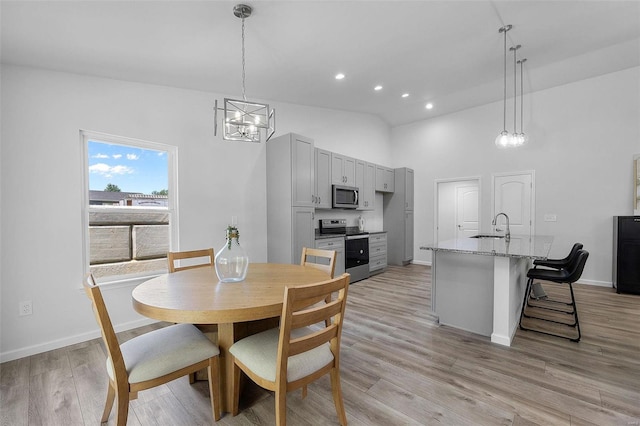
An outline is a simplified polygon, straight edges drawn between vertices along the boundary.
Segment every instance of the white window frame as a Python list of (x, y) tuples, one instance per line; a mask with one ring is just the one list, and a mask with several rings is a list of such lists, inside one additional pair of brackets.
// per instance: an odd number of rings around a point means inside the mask
[[(82, 177), (83, 182), (82, 189), (82, 212), (83, 270), (84, 276), (90, 272), (89, 218), (89, 212), (93, 209), (89, 204), (89, 171), (88, 144), (90, 140), (112, 144), (166, 152), (168, 167), (168, 208), (146, 209), (145, 212), (156, 211), (169, 214), (169, 247), (174, 247), (174, 241), (178, 241), (178, 190), (178, 175), (177, 171), (178, 159), (178, 150), (176, 146), (169, 145), (137, 139), (92, 131), (80, 130), (80, 138), (83, 170)], [(130, 284), (141, 282), (165, 272), (159, 271), (152, 273), (148, 272), (144, 273), (105, 277), (97, 280), (99, 285)], [(130, 208), (124, 207), (120, 208), (114, 207), (112, 211), (122, 211), (131, 212)]]

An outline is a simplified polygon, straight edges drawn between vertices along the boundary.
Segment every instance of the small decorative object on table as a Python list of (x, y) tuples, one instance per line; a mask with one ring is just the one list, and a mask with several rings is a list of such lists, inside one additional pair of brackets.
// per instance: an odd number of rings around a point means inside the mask
[(239, 232), (236, 226), (229, 225), (226, 231), (226, 243), (217, 253), (215, 257), (215, 268), (217, 276), (221, 282), (238, 282), (243, 281), (246, 277), (249, 263), (249, 259), (245, 251), (239, 244)]

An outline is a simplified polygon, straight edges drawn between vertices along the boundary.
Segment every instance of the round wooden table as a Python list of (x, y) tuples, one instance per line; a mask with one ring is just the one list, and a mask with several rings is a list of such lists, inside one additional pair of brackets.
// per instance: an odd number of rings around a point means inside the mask
[(214, 269), (210, 267), (197, 268), (158, 276), (139, 285), (132, 291), (133, 307), (140, 314), (153, 319), (177, 323), (208, 324), (218, 324), (217, 342), (221, 353), (221, 382), (223, 411), (231, 412), (232, 395), (233, 361), (227, 350), (235, 342), (251, 334), (276, 326), (282, 310), (285, 286), (297, 286), (325, 281), (329, 279), (328, 275), (315, 267), (285, 264), (252, 263), (249, 267), (246, 279), (242, 282), (232, 283), (219, 282)]

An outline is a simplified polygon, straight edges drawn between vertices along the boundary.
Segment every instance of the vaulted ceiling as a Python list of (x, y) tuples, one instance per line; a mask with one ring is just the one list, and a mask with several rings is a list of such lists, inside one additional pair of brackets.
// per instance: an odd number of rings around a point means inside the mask
[[(272, 1), (245, 1), (254, 8), (252, 16), (246, 19), (246, 90), (248, 99), (278, 101), (374, 114), (394, 126), (501, 100), (503, 93), (503, 36), (497, 30), (507, 23), (514, 26), (508, 33), (508, 44), (521, 44), (520, 57), (526, 57), (524, 85), (525, 93), (640, 65), (640, 2), (636, 1)], [(1, 1), (1, 62), (124, 80), (221, 93), (236, 98), (241, 97), (241, 20), (233, 16), (233, 6), (241, 1)], [(333, 77), (341, 71), (346, 77), (339, 81)], [(513, 73), (513, 58), (509, 56), (509, 73)], [(427, 102), (433, 103), (434, 109), (424, 109)]]

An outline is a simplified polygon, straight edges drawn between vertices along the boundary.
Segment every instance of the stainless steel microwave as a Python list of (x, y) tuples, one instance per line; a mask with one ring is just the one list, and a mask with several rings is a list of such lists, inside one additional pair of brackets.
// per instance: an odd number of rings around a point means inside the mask
[(333, 208), (352, 209), (356, 209), (359, 205), (359, 189), (356, 187), (352, 187), (337, 185), (332, 185), (332, 192)]

